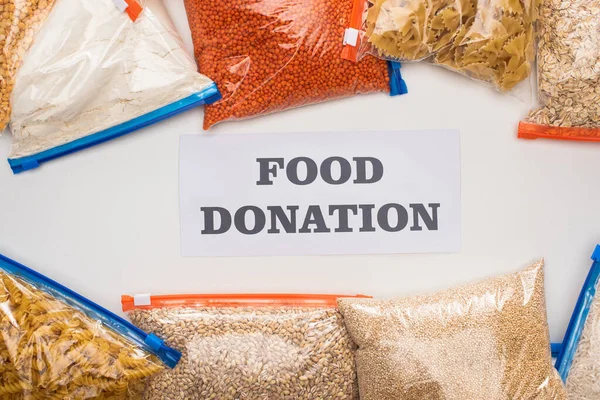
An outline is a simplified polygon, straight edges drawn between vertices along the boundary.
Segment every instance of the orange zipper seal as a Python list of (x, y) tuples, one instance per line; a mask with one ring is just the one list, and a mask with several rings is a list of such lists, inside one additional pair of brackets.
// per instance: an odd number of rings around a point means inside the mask
[[(367, 4), (367, 0), (354, 0), (351, 14), (350, 19), (349, 28), (353, 28), (361, 32), (362, 28), (362, 21), (365, 8)], [(342, 58), (349, 61), (358, 62), (358, 48), (361, 42), (359, 35), (359, 39), (355, 47), (347, 44), (343, 46), (342, 54)]]
[(126, 312), (136, 309), (146, 309), (184, 307), (282, 307), (333, 308), (337, 307), (337, 300), (341, 298), (372, 298), (371, 296), (359, 295), (351, 296), (345, 295), (323, 294), (208, 294), (185, 294), (181, 295), (156, 295), (150, 296), (150, 305), (135, 305), (135, 300), (134, 296), (124, 295), (121, 298), (122, 310)]
[(520, 122), (518, 130), (518, 137), (522, 139), (529, 139), (531, 140), (540, 138), (560, 140), (591, 142), (600, 142), (600, 128), (565, 127), (560, 127), (536, 124), (525, 122)]
[(143, 7), (139, 4), (137, 0), (126, 0), (124, 1), (128, 4), (128, 8), (125, 11), (129, 16), (132, 21), (135, 22), (143, 10)]

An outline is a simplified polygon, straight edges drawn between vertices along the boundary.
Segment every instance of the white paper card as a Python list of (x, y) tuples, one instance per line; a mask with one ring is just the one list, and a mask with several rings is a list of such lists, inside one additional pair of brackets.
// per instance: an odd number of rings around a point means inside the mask
[(457, 130), (441, 131), (399, 132), (282, 133), (254, 134), (182, 135), (180, 139), (180, 197), (181, 251), (183, 256), (231, 256), (461, 252), (460, 135)]

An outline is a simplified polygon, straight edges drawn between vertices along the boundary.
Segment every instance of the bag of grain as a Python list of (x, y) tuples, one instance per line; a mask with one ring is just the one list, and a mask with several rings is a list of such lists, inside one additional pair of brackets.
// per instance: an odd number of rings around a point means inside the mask
[(600, 296), (595, 296), (600, 283), (600, 244), (596, 249), (592, 257), (594, 261), (583, 287), (565, 337), (562, 351), (557, 359), (556, 366), (563, 379), (567, 384), (569, 399), (574, 400), (595, 400), (600, 399)]
[(566, 392), (559, 375), (552, 365), (544, 292), (543, 262), (539, 261), (520, 272), (432, 294), (385, 300), (359, 299), (340, 299), (338, 304), (351, 337), (358, 346), (356, 360), (361, 400), (472, 400), (476, 399), (495, 400), (535, 399), (542, 400), (567, 400)]
[(529, 116), (518, 127), (518, 137), (525, 139), (535, 139), (540, 138), (583, 141), (600, 141), (600, 0), (543, 0), (539, 21), (539, 42), (537, 48), (539, 99), (542, 105), (530, 112)]
[(207, 77), (198, 73), (193, 58), (187, 54), (161, 0), (143, 0), (135, 13), (130, 12), (138, 0), (55, 0), (55, 4), (16, 73), (12, 95), (12, 107), (10, 127), (13, 135), (13, 143), (8, 162), (15, 173), (36, 167), (41, 163), (106, 141), (139, 129), (194, 107), (216, 101), (221, 97), (215, 84)]
[(144, 390), (146, 377), (175, 366), (182, 355), (178, 352), (168, 347), (155, 335), (145, 333), (131, 324), (87, 299), (52, 280), (18, 263), (0, 255), (0, 399), (62, 399), (120, 399), (137, 398)]
[(385, 92), (395, 95), (406, 93), (406, 86), (401, 76), (399, 63), (387, 64), (383, 61), (370, 57), (357, 64), (340, 59), (342, 47), (341, 36), (350, 13), (351, 0), (240, 0), (224, 1), (184, 0), (194, 43), (194, 48), (200, 71), (215, 80), (223, 94), (223, 100), (205, 108), (204, 129), (208, 129), (215, 124), (226, 120), (248, 118), (302, 106), (364, 93)]
[(146, 400), (198, 399), (239, 400), (356, 399), (358, 395), (354, 362), (354, 348), (336, 308), (338, 296), (330, 295), (228, 295), (122, 296), (123, 308), (135, 325), (165, 338), (166, 342), (183, 353), (182, 362), (175, 369), (161, 373), (152, 379), (144, 396)]

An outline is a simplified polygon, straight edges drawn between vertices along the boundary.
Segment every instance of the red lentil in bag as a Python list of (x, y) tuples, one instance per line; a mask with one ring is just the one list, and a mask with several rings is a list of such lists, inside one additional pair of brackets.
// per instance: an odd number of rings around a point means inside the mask
[(389, 64), (369, 56), (357, 64), (341, 59), (344, 30), (348, 23), (352, 2), (348, 0), (239, 0), (223, 1), (185, 0), (199, 70), (214, 80), (222, 92), (223, 100), (205, 108), (204, 128), (207, 129), (218, 122), (230, 119), (241, 119), (332, 99), (346, 97), (361, 93), (376, 92), (388, 92), (392, 95), (406, 93), (406, 88), (399, 72), (399, 63)]

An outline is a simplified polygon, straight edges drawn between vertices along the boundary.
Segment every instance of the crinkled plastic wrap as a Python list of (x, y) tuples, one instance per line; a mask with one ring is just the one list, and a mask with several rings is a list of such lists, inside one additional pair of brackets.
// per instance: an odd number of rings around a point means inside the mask
[[(22, 399), (32, 400), (67, 399), (118, 399), (139, 398), (145, 386), (145, 378), (165, 369), (165, 364), (143, 343), (137, 343), (132, 339), (141, 337), (133, 326), (42, 276), (0, 255), (0, 398), (5, 400)], [(162, 342), (157, 339), (154, 343), (160, 348)]]
[(0, 128), (0, 133), (4, 130), (10, 119), (10, 100), (18, 68), (22, 65), (23, 58), (32, 43), (34, 38), (54, 4), (54, 0), (1, 0), (0, 5)]
[(543, 262), (539, 261), (520, 272), (432, 294), (386, 300), (354, 299), (339, 299), (339, 307), (350, 335), (358, 347), (356, 359), (361, 400), (461, 400), (568, 399), (563, 384), (552, 363), (544, 293)]
[(567, 388), (570, 400), (593, 400), (600, 399), (600, 298), (597, 294), (600, 283), (600, 244), (596, 249), (592, 257), (594, 261), (583, 287), (566, 333), (562, 350), (557, 359), (556, 366), (563, 379), (567, 382)]
[(538, 65), (538, 90), (541, 106), (532, 111), (519, 127), (519, 138), (534, 139), (541, 138), (582, 141), (600, 141), (600, 0), (543, 0), (539, 22)]
[(357, 399), (356, 376), (354, 360), (354, 348), (335, 305), (336, 296), (263, 295), (209, 296), (196, 295), (192, 296), (153, 296), (149, 306), (136, 306), (132, 297), (123, 296), (123, 305), (135, 325), (165, 338), (168, 344), (182, 351), (182, 362), (173, 370), (164, 372), (151, 379), (145, 400), (183, 398), (181, 399), (256, 400), (270, 399), (285, 400), (310, 399)]
[(323, 101), (351, 96), (362, 93), (376, 92), (405, 93), (406, 89), (396, 67), (390, 66), (391, 81), (386, 62), (372, 58), (367, 58), (357, 65), (341, 59), (339, 55), (342, 49), (341, 38), (350, 14), (351, 0), (241, 0), (221, 1), (185, 0), (199, 71), (215, 80), (223, 95), (223, 100), (205, 109), (204, 129), (209, 128), (220, 121), (247, 118)]
[(343, 57), (356, 62), (369, 53), (385, 59), (401, 61), (417, 61), (424, 60), (441, 65), (475, 79), (492, 84), (500, 91), (507, 92), (530, 76), (534, 59), (534, 24), (537, 17), (539, 0), (354, 0), (351, 21), (344, 37)]
[(186, 53), (161, 0), (146, 0), (139, 2), (145, 7), (135, 22), (111, 0), (57, 0), (17, 73), (12, 98), (11, 128), (14, 140), (8, 161), (16, 172), (35, 167), (41, 162), (118, 137), (198, 105), (215, 101), (221, 97), (215, 84), (207, 77), (198, 73), (193, 58)]

